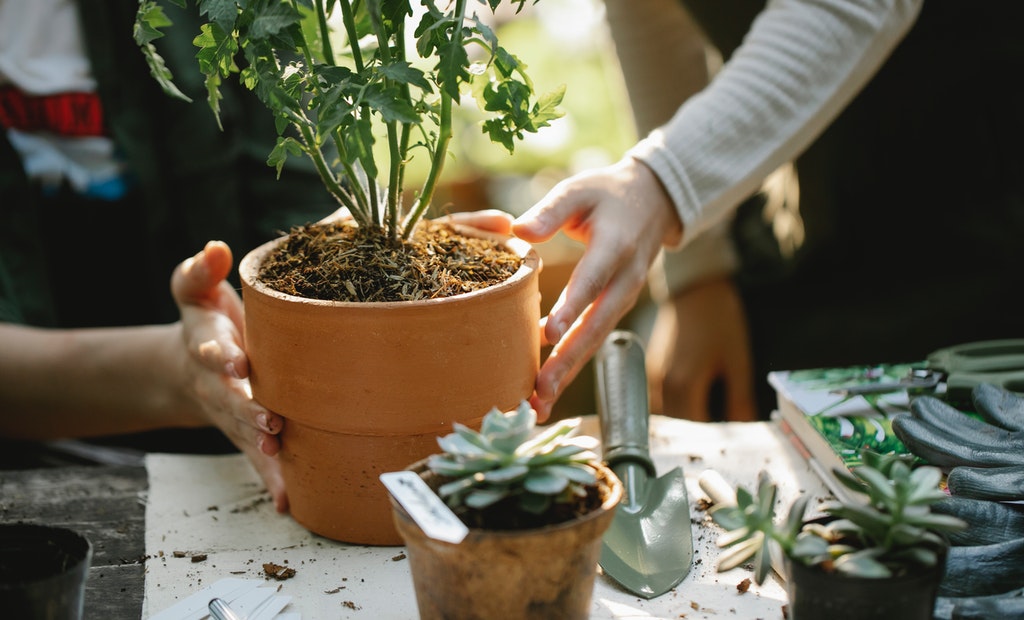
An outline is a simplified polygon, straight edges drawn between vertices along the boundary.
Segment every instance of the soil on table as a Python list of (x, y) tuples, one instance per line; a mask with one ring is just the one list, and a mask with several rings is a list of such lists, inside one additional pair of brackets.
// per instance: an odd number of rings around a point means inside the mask
[(409, 240), (392, 240), (379, 229), (366, 230), (348, 222), (310, 224), (292, 229), (284, 243), (268, 256), (261, 268), (260, 279), (271, 288), (290, 295), (327, 301), (370, 302), (407, 301), (448, 297), (489, 287), (505, 280), (517, 271), (522, 261), (520, 257), (500, 243), (493, 240), (462, 235), (449, 225), (423, 221)]

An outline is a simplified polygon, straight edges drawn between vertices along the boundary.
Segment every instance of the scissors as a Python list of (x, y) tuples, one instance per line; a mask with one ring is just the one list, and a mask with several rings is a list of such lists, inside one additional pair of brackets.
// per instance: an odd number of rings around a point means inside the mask
[(936, 350), (928, 355), (922, 368), (914, 367), (902, 378), (897, 381), (869, 383), (844, 388), (834, 391), (843, 395), (859, 395), (889, 393), (906, 389), (911, 394), (933, 392), (944, 382), (946, 387), (945, 396), (949, 402), (969, 404), (972, 389), (982, 383), (993, 384), (1014, 392), (1024, 393), (1024, 339), (998, 339), (965, 343)]

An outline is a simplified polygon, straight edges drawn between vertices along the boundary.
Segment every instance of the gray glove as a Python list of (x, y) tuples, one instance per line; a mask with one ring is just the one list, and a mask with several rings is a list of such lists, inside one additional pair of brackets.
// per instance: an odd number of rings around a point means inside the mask
[[(934, 505), (932, 511), (958, 517), (968, 524), (967, 529), (947, 535), (952, 546), (946, 559), (945, 573), (939, 593), (946, 597), (968, 597), (956, 603), (964, 609), (992, 605), (994, 600), (991, 595), (1004, 594), (1008, 596), (1024, 582), (1024, 506), (968, 498), (950, 497)], [(999, 599), (998, 605), (1018, 605), (1024, 613), (1024, 600), (1018, 592), (1016, 600), (1008, 602)]]
[(911, 401), (910, 414), (899, 414), (893, 417), (892, 426), (896, 435), (912, 452), (935, 466), (951, 468), (947, 481), (951, 493), (956, 496), (996, 500), (1011, 500), (1024, 499), (1024, 396), (990, 384), (983, 384), (973, 388), (972, 399), (981, 420), (962, 412), (934, 396), (920, 396)]
[(934, 620), (991, 620), (997, 618), (1001, 620), (1024, 620), (1024, 587), (1003, 594), (972, 597), (938, 597), (933, 614)]

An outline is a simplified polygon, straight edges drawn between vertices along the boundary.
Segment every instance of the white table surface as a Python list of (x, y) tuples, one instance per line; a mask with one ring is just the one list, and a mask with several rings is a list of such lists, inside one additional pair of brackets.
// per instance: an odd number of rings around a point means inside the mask
[[(148, 456), (149, 489), (146, 513), (146, 577), (143, 619), (152, 616), (193, 593), (224, 578), (263, 579), (263, 563), (270, 562), (296, 569), (294, 578), (274, 583), (281, 594), (293, 597), (285, 611), (301, 614), (302, 620), (337, 620), (341, 619), (404, 620), (417, 618), (413, 585), (403, 547), (370, 547), (338, 543), (309, 533), (286, 515), (276, 514), (258, 477), (243, 456), (192, 456), (156, 454)], [(714, 541), (721, 532), (696, 505), (704, 496), (697, 479), (705, 469), (716, 469), (727, 481), (753, 489), (760, 469), (767, 469), (780, 487), (779, 501), (787, 507), (797, 493), (804, 491), (816, 498), (827, 498), (827, 490), (773, 423), (701, 423), (651, 416), (651, 451), (659, 474), (680, 465), (685, 473), (691, 508), (695, 561), (688, 576), (672, 591), (648, 601), (621, 589), (605, 575), (598, 575), (593, 596), (591, 619), (781, 618), (785, 595), (782, 585), (773, 577), (741, 594), (736, 586), (753, 573), (742, 568), (719, 574), (714, 565), (720, 552)], [(586, 415), (580, 431), (593, 436), (600, 436), (596, 419)], [(193, 563), (192, 556), (205, 553), (207, 559)]]

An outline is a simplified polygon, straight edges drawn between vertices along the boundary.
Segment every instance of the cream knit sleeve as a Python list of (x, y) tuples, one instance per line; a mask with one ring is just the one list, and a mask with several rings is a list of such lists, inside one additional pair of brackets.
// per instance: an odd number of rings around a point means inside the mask
[(627, 153), (649, 165), (658, 175), (674, 201), (684, 227), (682, 246), (716, 223), (755, 191), (770, 172), (800, 154), (829, 124), (869, 80), (915, 21), (923, 0), (771, 0), (754, 22), (744, 41), (704, 91), (688, 99), (668, 123), (653, 131)]

